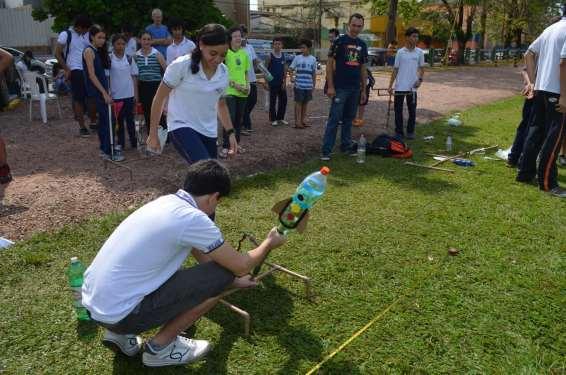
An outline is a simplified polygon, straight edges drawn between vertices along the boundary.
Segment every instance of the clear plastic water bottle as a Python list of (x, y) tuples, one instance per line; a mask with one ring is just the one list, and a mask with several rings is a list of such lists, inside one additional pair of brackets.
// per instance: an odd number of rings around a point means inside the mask
[(329, 167), (322, 167), (320, 171), (311, 174), (305, 178), (297, 188), (290, 202), (280, 214), (279, 217), (280, 224), (278, 227), (278, 231), (283, 234), (287, 234), (289, 230), (294, 229), (298, 224), (308, 209), (309, 209), (324, 195), (327, 184), (327, 176), (330, 172)]
[(271, 82), (274, 78), (272, 75), (262, 62), (261, 61), (258, 65), (258, 69), (264, 74), (265, 79), (267, 82)]
[(73, 304), (75, 309), (76, 315), (78, 320), (86, 321), (90, 320), (89, 316), (86, 309), (82, 304), (82, 292), (81, 292), (83, 281), (83, 276), (85, 269), (83, 265), (77, 257), (72, 257), (70, 265), (68, 270), (68, 274), (69, 284), (73, 294)]
[(361, 134), (358, 144), (357, 149), (357, 163), (365, 163), (366, 155), (366, 140), (363, 134)]
[(453, 150), (453, 143), (452, 136), (450, 135), (448, 135), (446, 139), (446, 151), (448, 152), (452, 152)]

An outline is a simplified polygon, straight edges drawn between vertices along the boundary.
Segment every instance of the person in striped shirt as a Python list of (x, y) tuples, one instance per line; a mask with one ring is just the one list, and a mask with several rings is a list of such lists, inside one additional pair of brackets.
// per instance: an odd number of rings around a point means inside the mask
[[(150, 121), (151, 106), (155, 95), (162, 79), (162, 73), (166, 67), (166, 61), (162, 54), (156, 49), (152, 47), (152, 37), (149, 32), (145, 31), (140, 35), (141, 47), (136, 53), (135, 58), (135, 62), (138, 68), (138, 89), (139, 97), (144, 113), (145, 123), (149, 125)], [(166, 127), (164, 119), (162, 119), (161, 126)]]
[(301, 40), (300, 45), (301, 55), (295, 56), (289, 68), (294, 75), (294, 90), (295, 112), (295, 124), (294, 128), (299, 129), (303, 129), (309, 126), (305, 121), (306, 117), (308, 103), (312, 98), (312, 93), (316, 79), (316, 70), (317, 62), (315, 57), (310, 54), (310, 48), (312, 47), (312, 43), (308, 40)]

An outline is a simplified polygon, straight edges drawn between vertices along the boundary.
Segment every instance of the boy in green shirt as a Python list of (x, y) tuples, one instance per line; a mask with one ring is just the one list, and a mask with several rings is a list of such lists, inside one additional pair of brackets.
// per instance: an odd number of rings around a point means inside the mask
[[(230, 45), (225, 58), (225, 65), (227, 66), (229, 75), (229, 86), (226, 92), (226, 102), (229, 110), (232, 123), (235, 130), (236, 138), (238, 145), (240, 144), (241, 125), (250, 88), (249, 81), (247, 74), (251, 64), (248, 55), (245, 50), (241, 48), (242, 38), (240, 27), (234, 27), (228, 30)], [(227, 158), (229, 146), (228, 139), (225, 133), (223, 143), (223, 147), (219, 154), (219, 158)], [(236, 152), (242, 153), (245, 151), (239, 146)]]

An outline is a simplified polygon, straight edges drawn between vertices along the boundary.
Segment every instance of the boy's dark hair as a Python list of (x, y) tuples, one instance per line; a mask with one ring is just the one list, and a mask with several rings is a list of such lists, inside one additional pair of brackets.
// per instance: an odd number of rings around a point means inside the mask
[(417, 33), (415, 34), (420, 34), (419, 30), (417, 28), (413, 27), (409, 27), (405, 32), (405, 36), (407, 37), (412, 36), (410, 35)]
[(169, 29), (176, 29), (180, 28), (184, 30), (185, 30), (184, 22), (180, 19), (176, 17), (172, 17), (170, 20), (169, 25)]
[(84, 15), (79, 15), (75, 18), (74, 23), (74, 27), (79, 27), (85, 29), (91, 28), (92, 22), (88, 16)]
[(364, 22), (365, 22), (363, 15), (362, 15), (359, 13), (355, 13), (353, 14), (349, 17), (348, 24), (350, 24), (353, 18), (361, 19), (363, 23)]
[(337, 38), (340, 34), (340, 33), (338, 29), (337, 28), (333, 28), (328, 31), (329, 34), (334, 34)]
[(312, 42), (310, 40), (306, 39), (301, 39), (299, 43), (299, 46), (304, 45), (308, 48), (310, 49), (312, 46)]
[(239, 27), (239, 30), (240, 28), (242, 34), (248, 34), (248, 31), (247, 27), (243, 24), (242, 23)]
[(202, 196), (218, 192), (221, 198), (222, 197), (229, 195), (231, 188), (231, 180), (228, 170), (219, 161), (212, 159), (198, 161), (191, 165), (188, 169), (186, 178), (183, 187), (185, 191), (194, 196)]
[(278, 36), (279, 37), (274, 37), (272, 41), (272, 42), (276, 42), (277, 41), (283, 43), (283, 38)]

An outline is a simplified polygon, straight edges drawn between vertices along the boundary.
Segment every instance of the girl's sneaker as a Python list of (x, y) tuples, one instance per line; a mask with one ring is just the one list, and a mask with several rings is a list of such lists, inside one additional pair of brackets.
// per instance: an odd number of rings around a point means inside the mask
[(222, 159), (226, 159), (228, 156), (228, 150), (229, 149), (223, 148), (219, 151), (218, 156), (218, 157)]

